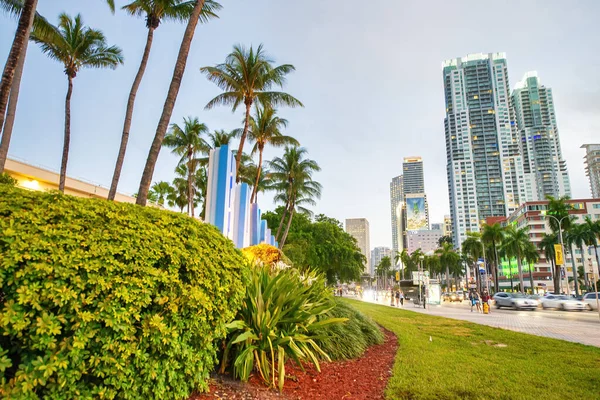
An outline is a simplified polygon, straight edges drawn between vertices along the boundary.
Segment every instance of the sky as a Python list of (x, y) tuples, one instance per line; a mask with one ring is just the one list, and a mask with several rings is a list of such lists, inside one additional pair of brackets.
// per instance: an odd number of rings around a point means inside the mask
[[(445, 114), (441, 65), (444, 60), (475, 53), (506, 52), (511, 88), (529, 71), (536, 70), (543, 84), (553, 89), (563, 154), (567, 161), (574, 198), (591, 197), (583, 162), (583, 143), (600, 142), (600, 57), (598, 50), (600, 0), (509, 0), (483, 1), (365, 0), (245, 1), (223, 0), (219, 18), (197, 28), (171, 122), (181, 123), (185, 116), (196, 116), (212, 130), (240, 128), (243, 117), (242, 109), (235, 113), (225, 107), (205, 111), (204, 105), (220, 91), (199, 72), (199, 67), (221, 63), (236, 43), (258, 46), (261, 42), (276, 64), (292, 63), (297, 71), (289, 76), (284, 90), (304, 102), (305, 108), (281, 108), (279, 114), (290, 121), (286, 134), (296, 137), (323, 169), (313, 177), (323, 185), (323, 196), (312, 210), (338, 219), (367, 218), (370, 222), (371, 246), (391, 246), (389, 182), (402, 172), (402, 157), (422, 156), (431, 222), (439, 222), (449, 213), (443, 119)], [(122, 47), (126, 63), (115, 70), (83, 70), (76, 76), (72, 101), (72, 130), (68, 175), (109, 187), (120, 141), (127, 97), (140, 60), (147, 33), (144, 20), (119, 11), (113, 16), (103, 0), (39, 0), (38, 11), (53, 23), (62, 11), (72, 15), (81, 13), (86, 24), (105, 33), (108, 43)], [(42, 54), (34, 43), (30, 42), (9, 156), (55, 170), (60, 170), (64, 123), (64, 100), (68, 83), (61, 65)], [(148, 67), (137, 97), (130, 138), (119, 190), (127, 195), (136, 192), (166, 95), (184, 28), (180, 23), (165, 22), (156, 30)], [(172, 181), (178, 158), (162, 148), (152, 181)], [(0, 54), (4, 63), (14, 36), (16, 20), (0, 13)], [(259, 198), (261, 209), (273, 209), (272, 196), (266, 194)], [(282, 149), (268, 149), (266, 159), (281, 155)], [(121, 6), (127, 1), (115, 0)]]

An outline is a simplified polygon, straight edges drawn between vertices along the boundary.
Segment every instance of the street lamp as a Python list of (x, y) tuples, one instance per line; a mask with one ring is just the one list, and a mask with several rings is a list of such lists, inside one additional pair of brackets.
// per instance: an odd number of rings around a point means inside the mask
[[(570, 215), (567, 215), (559, 219), (556, 217), (549, 214), (548, 215), (545, 209), (541, 213), (544, 217), (548, 217), (552, 218), (556, 221), (558, 222), (559, 232), (559, 237), (561, 248), (562, 253), (564, 256), (565, 252), (562, 233), (562, 221), (565, 219), (570, 217)], [(568, 284), (568, 278), (565, 273), (565, 279), (566, 277), (567, 283), (567, 290), (566, 294), (570, 296), (570, 290)], [(561, 279), (561, 288), (562, 286), (562, 277)], [(571, 257), (574, 257), (574, 254), (572, 254)], [(560, 267), (565, 267), (564, 264)], [(565, 270), (566, 273), (566, 267)]]

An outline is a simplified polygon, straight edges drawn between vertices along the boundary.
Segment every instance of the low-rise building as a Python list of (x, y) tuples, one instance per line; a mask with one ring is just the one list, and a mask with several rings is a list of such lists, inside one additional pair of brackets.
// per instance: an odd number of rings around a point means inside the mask
[(431, 253), (435, 251), (439, 246), (439, 240), (443, 235), (443, 230), (414, 230), (410, 231), (407, 231), (407, 251), (410, 255), (419, 248), (425, 254)]
[[(16, 186), (32, 190), (58, 190), (60, 174), (52, 170), (29, 164), (24, 161), (8, 158), (5, 165), (5, 172), (18, 181)], [(65, 187), (64, 193), (72, 196), (91, 198), (100, 198), (107, 199), (109, 190), (100, 185), (73, 178), (66, 176)], [(135, 197), (117, 193), (114, 201), (130, 203), (136, 203)]]
[[(539, 249), (539, 262), (535, 264), (533, 274), (534, 286), (544, 289), (553, 289), (553, 273), (550, 260), (546, 259), (544, 251), (540, 249), (540, 243), (546, 234), (551, 234), (550, 223), (551, 217), (544, 215), (548, 207), (548, 201), (537, 201), (533, 202), (527, 202), (518, 207), (505, 221), (495, 221), (507, 225), (512, 225), (518, 228), (528, 227), (529, 240)], [(566, 201), (571, 207), (570, 213), (574, 218), (574, 223), (584, 223), (587, 216), (593, 221), (600, 220), (600, 198), (598, 199), (575, 199)], [(574, 249), (576, 267), (583, 266), (586, 273), (590, 273), (591, 267), (598, 278), (598, 266), (593, 247), (585, 246), (583, 256), (579, 249)], [(565, 242), (565, 270), (566, 278), (574, 276), (571, 259), (571, 251)], [(508, 268), (506, 260), (500, 268), (500, 288), (510, 287), (510, 281), (505, 272)], [(527, 289), (530, 285), (528, 272), (524, 272), (524, 285)], [(511, 271), (516, 267), (516, 263), (512, 262)], [(563, 279), (563, 284), (566, 284), (567, 279)], [(569, 287), (573, 290), (573, 284)]]

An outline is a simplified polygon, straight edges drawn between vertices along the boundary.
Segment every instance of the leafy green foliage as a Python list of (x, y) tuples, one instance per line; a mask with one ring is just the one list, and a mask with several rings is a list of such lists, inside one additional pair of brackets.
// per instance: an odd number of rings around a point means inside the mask
[(285, 362), (289, 357), (301, 366), (300, 362), (312, 362), (319, 371), (319, 358), (329, 359), (328, 355), (322, 351), (315, 341), (315, 330), (331, 324), (342, 322), (345, 319), (331, 318), (319, 318), (334, 307), (331, 294), (325, 287), (323, 277), (313, 272), (301, 275), (297, 270), (290, 268), (281, 270), (273, 269), (269, 266), (254, 267), (243, 302), (236, 319), (228, 325), (230, 332), (222, 358), (221, 373), (232, 362), (233, 377), (246, 381), (255, 367), (265, 383), (282, 391), (285, 378)]
[(0, 184), (8, 185), (12, 186), (16, 186), (17, 182), (17, 180), (11, 176), (6, 173), (2, 173), (1, 175), (0, 173)]
[(0, 391), (4, 399), (31, 399), (42, 398), (65, 399), (117, 398), (184, 399), (195, 389), (206, 389), (208, 375), (216, 361), (215, 339), (226, 337), (226, 323), (234, 318), (243, 296), (247, 264), (240, 252), (213, 227), (173, 212), (99, 200), (77, 198), (56, 193), (32, 192), (0, 185), (0, 281), (2, 304), (0, 311)]
[(344, 318), (348, 320), (342, 324), (332, 324), (322, 328), (317, 331), (319, 337), (316, 342), (319, 346), (330, 358), (336, 360), (359, 358), (369, 346), (383, 343), (384, 336), (379, 327), (368, 317), (349, 304), (336, 298), (335, 301), (335, 307), (324, 316), (327, 318)]
[[(360, 278), (366, 260), (360, 251), (355, 239), (343, 230), (342, 224), (337, 220), (318, 214), (313, 221), (306, 214), (298, 213), (294, 217), (291, 223), (287, 240), (283, 250), (287, 257), (292, 261), (294, 266), (300, 269), (311, 268), (325, 274), (328, 283), (332, 284), (339, 280), (345, 282), (354, 281)], [(281, 219), (284, 208), (280, 207), (274, 212), (267, 212), (263, 216), (269, 226), (273, 227), (278, 225)]]

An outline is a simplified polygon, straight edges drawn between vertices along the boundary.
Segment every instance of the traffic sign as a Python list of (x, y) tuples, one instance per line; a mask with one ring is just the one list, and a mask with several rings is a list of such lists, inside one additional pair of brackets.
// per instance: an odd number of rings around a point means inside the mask
[(556, 262), (557, 265), (564, 265), (564, 261), (563, 252), (562, 246), (559, 244), (555, 244), (554, 246)]

